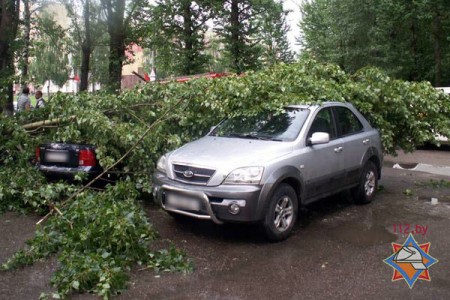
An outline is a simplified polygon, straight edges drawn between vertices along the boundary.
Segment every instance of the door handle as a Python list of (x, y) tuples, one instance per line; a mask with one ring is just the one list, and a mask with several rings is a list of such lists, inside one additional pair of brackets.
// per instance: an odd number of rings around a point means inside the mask
[(364, 146), (365, 145), (369, 144), (370, 140), (371, 139), (366, 139), (364, 140), (363, 141)]
[(336, 153), (339, 153), (343, 151), (343, 147), (338, 147), (334, 149), (335, 154)]

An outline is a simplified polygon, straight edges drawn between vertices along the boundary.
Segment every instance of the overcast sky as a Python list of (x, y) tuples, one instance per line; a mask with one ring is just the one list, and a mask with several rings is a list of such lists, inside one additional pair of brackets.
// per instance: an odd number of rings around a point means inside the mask
[(290, 31), (288, 35), (288, 38), (292, 49), (298, 52), (300, 48), (300, 46), (296, 45), (296, 38), (300, 35), (300, 31), (298, 26), (300, 19), (301, 21), (301, 16), (299, 6), (301, 4), (302, 0), (285, 0), (284, 4), (284, 8), (287, 10), (291, 10), (292, 12), (287, 16), (288, 23), (290, 27)]

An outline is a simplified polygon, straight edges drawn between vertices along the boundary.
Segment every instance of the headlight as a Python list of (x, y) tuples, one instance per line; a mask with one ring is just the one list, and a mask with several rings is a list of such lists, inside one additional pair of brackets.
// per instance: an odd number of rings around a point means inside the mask
[(160, 157), (157, 163), (157, 170), (163, 173), (166, 173), (166, 156), (164, 155)]
[(261, 180), (263, 173), (264, 168), (262, 167), (246, 167), (244, 168), (240, 168), (233, 171), (228, 175), (224, 182), (224, 184), (259, 184)]

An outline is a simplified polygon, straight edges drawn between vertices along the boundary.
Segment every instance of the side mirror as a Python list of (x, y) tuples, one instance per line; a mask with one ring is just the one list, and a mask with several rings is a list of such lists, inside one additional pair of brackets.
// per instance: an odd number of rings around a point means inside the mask
[(322, 132), (316, 132), (312, 134), (312, 136), (309, 140), (309, 145), (325, 144), (329, 142), (330, 141), (330, 137), (328, 133)]

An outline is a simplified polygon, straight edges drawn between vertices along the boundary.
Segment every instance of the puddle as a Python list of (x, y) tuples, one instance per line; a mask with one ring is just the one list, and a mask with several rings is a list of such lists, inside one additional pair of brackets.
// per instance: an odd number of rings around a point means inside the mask
[(441, 203), (449, 204), (450, 202), (450, 198), (448, 197), (433, 197), (423, 196), (419, 196), (418, 195), (417, 200), (425, 202), (431, 204), (429, 205), (433, 205), (432, 200), (432, 198), (433, 198), (437, 199), (435, 204), (434, 205), (437, 205)]
[(439, 175), (450, 176), (450, 167), (448, 166), (435, 166), (427, 164), (419, 163), (397, 163), (393, 164), (392, 168), (397, 169), (409, 170), (414, 171), (418, 171)]
[(341, 226), (339, 226), (330, 230), (331, 235), (336, 239), (343, 240), (357, 246), (370, 246), (394, 242), (398, 236), (388, 231), (385, 227), (377, 225), (368, 228), (362, 224), (348, 223)]

